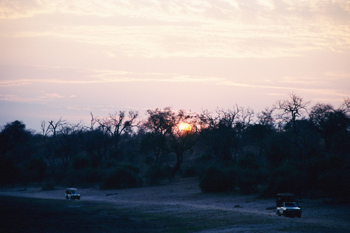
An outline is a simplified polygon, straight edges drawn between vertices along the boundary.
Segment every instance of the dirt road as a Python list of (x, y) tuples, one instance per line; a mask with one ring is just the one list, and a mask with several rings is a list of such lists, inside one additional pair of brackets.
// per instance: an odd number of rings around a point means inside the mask
[[(199, 232), (303, 232), (350, 232), (350, 206), (342, 204), (324, 204), (323, 200), (316, 200), (304, 199), (300, 204), (303, 209), (302, 218), (288, 218), (277, 215), (274, 208), (275, 204), (274, 199), (259, 199), (257, 195), (221, 194), (210, 194), (202, 193), (198, 185), (198, 180), (194, 178), (179, 178), (171, 183), (158, 186), (116, 190), (100, 190), (96, 187), (78, 187), (81, 194), (81, 201), (71, 201), (75, 203), (84, 202), (96, 202), (107, 203), (116, 208), (133, 209), (143, 213), (156, 214), (170, 216), (184, 216), (192, 221), (201, 221), (205, 224), (213, 220), (220, 221), (220, 225), (208, 225), (209, 229), (204, 229)], [(0, 190), (0, 195), (9, 196), (26, 197), (46, 199), (64, 199), (65, 187), (58, 188), (51, 191), (41, 191), (41, 189), (36, 187), (13, 187)]]

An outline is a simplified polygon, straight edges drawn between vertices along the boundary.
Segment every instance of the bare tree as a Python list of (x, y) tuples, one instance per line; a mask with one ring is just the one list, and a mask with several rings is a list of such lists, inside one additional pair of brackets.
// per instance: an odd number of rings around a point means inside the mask
[[(49, 165), (48, 167), (54, 176), (57, 174), (56, 171), (58, 163), (66, 170), (70, 163), (71, 159), (81, 151), (80, 149), (82, 145), (81, 134), (86, 129), (84, 125), (80, 122), (76, 124), (70, 124), (60, 118), (57, 122), (52, 120), (47, 122), (43, 121), (41, 123), (41, 127), (42, 139), (40, 149), (37, 150), (38, 155), (42, 161)], [(60, 163), (56, 162), (60, 159)]]
[(55, 176), (56, 172), (56, 165), (57, 153), (59, 145), (59, 141), (57, 135), (59, 128), (60, 127), (66, 124), (66, 121), (61, 118), (56, 122), (52, 120), (47, 122), (42, 120), (41, 125), (42, 140), (41, 145), (42, 145), (37, 152), (38, 155), (40, 159), (49, 165), (48, 167), (54, 176)]
[(52, 133), (54, 138), (55, 137), (56, 137), (57, 132), (60, 127), (65, 127), (63, 126), (67, 124), (66, 120), (62, 120), (62, 118), (61, 118), (56, 122), (55, 122), (52, 120), (48, 122), (49, 124), (48, 129), (47, 127), (48, 132)]
[(297, 126), (296, 124), (297, 118), (302, 116), (303, 112), (307, 112), (307, 107), (310, 102), (306, 102), (300, 97), (295, 94), (291, 93), (290, 95), (290, 99), (281, 101), (281, 100), (278, 101), (275, 107), (276, 109), (282, 111), (279, 115), (280, 118), (286, 122), (290, 122), (292, 126), (292, 132), (297, 135)]
[(345, 113), (349, 115), (350, 118), (350, 98), (345, 98), (343, 103), (341, 107), (341, 109), (343, 109)]
[(203, 143), (211, 152), (217, 158), (222, 162), (232, 161), (236, 162), (238, 152), (241, 147), (242, 140), (242, 136), (247, 127), (250, 123), (254, 115), (254, 111), (249, 108), (245, 109), (242, 107), (238, 107), (238, 105), (234, 105), (232, 109), (225, 110), (221, 109), (217, 109), (216, 114), (209, 113), (208, 111), (203, 111), (199, 116), (201, 128), (201, 139)]
[(41, 121), (42, 141), (40, 145), (42, 146), (38, 147), (37, 153), (40, 159), (46, 163), (44, 164), (48, 163), (49, 164), (48, 168), (49, 168), (53, 175), (55, 175), (55, 157), (52, 155), (54, 154), (52, 149), (54, 149), (49, 145), (51, 144), (49, 139), (50, 129), (50, 125), (48, 126), (46, 125), (46, 121)]
[(67, 168), (70, 162), (73, 157), (80, 153), (82, 145), (82, 133), (85, 131), (86, 127), (82, 124), (84, 123), (80, 122), (76, 124), (63, 124), (59, 129), (58, 144), (60, 152), (60, 156), (62, 164), (64, 168)]
[(120, 137), (123, 134), (132, 132), (132, 128), (138, 125), (138, 122), (136, 122), (138, 116), (138, 112), (130, 111), (129, 112), (127, 117), (124, 111), (120, 111), (113, 114), (110, 114), (109, 117), (105, 118), (100, 118), (94, 119), (99, 125), (99, 126), (103, 132), (107, 133), (108, 135), (112, 137), (114, 146), (117, 150), (119, 149)]
[(274, 109), (269, 109), (268, 107), (260, 113), (258, 114), (259, 124), (265, 126), (273, 126), (274, 122), (273, 116), (272, 116)]
[(305, 102), (302, 97), (297, 96), (297, 95), (292, 93), (289, 100), (279, 101), (277, 103), (276, 109), (280, 111), (280, 118), (286, 122), (285, 128), (291, 128), (291, 135), (288, 134), (284, 135), (286, 140), (293, 144), (293, 145), (296, 150), (295, 156), (302, 166), (303, 170), (305, 186), (306, 185), (306, 181), (308, 169), (310, 152), (315, 146), (317, 139), (315, 132), (314, 126), (308, 120), (302, 119), (297, 119), (302, 117), (304, 113), (307, 113), (307, 107), (310, 102)]

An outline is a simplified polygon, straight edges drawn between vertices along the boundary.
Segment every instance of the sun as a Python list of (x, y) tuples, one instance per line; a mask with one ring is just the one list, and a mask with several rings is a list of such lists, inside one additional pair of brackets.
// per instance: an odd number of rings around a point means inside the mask
[(185, 131), (191, 131), (192, 127), (190, 124), (186, 123), (180, 123), (178, 127), (180, 129), (178, 130)]

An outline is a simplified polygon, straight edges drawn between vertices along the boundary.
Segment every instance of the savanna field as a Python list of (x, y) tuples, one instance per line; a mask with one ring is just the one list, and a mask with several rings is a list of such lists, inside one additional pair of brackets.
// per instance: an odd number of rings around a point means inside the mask
[[(291, 94), (289, 99), (277, 101), (273, 108), (255, 114), (252, 109), (236, 106), (231, 109), (197, 113), (182, 111), (175, 111), (170, 108), (147, 110), (147, 119), (140, 118), (137, 112), (118, 112), (107, 117), (95, 117), (91, 112), (91, 125), (71, 124), (63, 119), (41, 122), (42, 131), (38, 133), (28, 130), (22, 121), (14, 121), (2, 127), (0, 134), (0, 174), (1, 194), (4, 199), (1, 208), (3, 230), (15, 232), (64, 232), (72, 230), (80, 232), (96, 232), (101, 230), (105, 232), (247, 232), (343, 232), (350, 229), (347, 220), (349, 215), (350, 145), (350, 130), (349, 99), (345, 99), (343, 104), (337, 108), (327, 104), (312, 105), (299, 96)], [(295, 193), (303, 209), (302, 218), (288, 218), (276, 216), (275, 195), (282, 192)], [(82, 196), (80, 201), (63, 200), (66, 187), (77, 187)]]

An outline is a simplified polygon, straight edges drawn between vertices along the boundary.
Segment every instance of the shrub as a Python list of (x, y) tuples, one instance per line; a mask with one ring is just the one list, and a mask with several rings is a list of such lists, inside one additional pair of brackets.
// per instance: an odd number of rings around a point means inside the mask
[(107, 175), (103, 178), (102, 183), (100, 187), (102, 189), (115, 189), (128, 188), (137, 187), (140, 183), (140, 181), (136, 172), (135, 171), (139, 170), (134, 166), (124, 165), (120, 165), (111, 173)]
[(41, 189), (43, 191), (54, 190), (55, 188), (55, 186), (53, 182), (46, 182), (42, 184)]
[(27, 161), (25, 165), (24, 164), (24, 169), (22, 169), (21, 180), (24, 182), (38, 182), (43, 181), (46, 175), (46, 173), (47, 165), (42, 160), (34, 158), (30, 159), (32, 160)]
[(200, 157), (195, 160), (197, 174), (200, 179), (202, 179), (206, 173), (207, 169), (215, 163), (216, 159), (212, 154), (204, 154), (204, 155)]
[(84, 181), (86, 181), (88, 183), (92, 183), (101, 182), (102, 178), (102, 173), (100, 169), (91, 168), (87, 168), (83, 170), (84, 174)]
[(74, 157), (72, 162), (72, 166), (74, 170), (84, 169), (85, 168), (89, 166), (90, 164), (90, 162), (88, 158), (80, 156), (76, 157)]
[(230, 167), (225, 169), (226, 181), (227, 190), (229, 191), (233, 191), (235, 188), (237, 181), (237, 171), (234, 167)]
[(171, 172), (171, 168), (168, 166), (163, 166), (158, 164), (154, 164), (154, 165), (149, 166), (146, 172), (145, 177), (147, 179), (147, 183), (151, 185), (155, 185), (159, 183), (160, 180), (167, 178), (169, 178)]
[(258, 163), (254, 154), (249, 153), (244, 156), (238, 161), (238, 166), (237, 171), (238, 177), (238, 181), (237, 183), (240, 189), (240, 191), (246, 194), (258, 192), (258, 185), (263, 182), (266, 178), (266, 172), (263, 171)]
[(69, 170), (66, 175), (66, 184), (70, 186), (85, 185), (83, 184), (93, 183), (97, 183), (102, 181), (102, 174), (101, 169), (99, 169), (91, 167), (86, 167), (88, 168), (85, 168), (77, 170)]
[(184, 168), (183, 173), (182, 171), (182, 176), (185, 177), (193, 177), (198, 176), (198, 173), (196, 167), (192, 165), (193, 166), (191, 166)]
[(304, 173), (303, 173), (296, 167), (291, 164), (287, 163), (284, 163), (281, 167), (277, 168), (272, 174), (269, 179), (268, 184), (265, 195), (270, 196), (274, 196), (278, 193), (284, 193), (282, 192), (290, 193), (294, 193), (299, 196), (306, 187), (304, 187), (305, 181), (304, 183), (305, 179)]
[(318, 181), (318, 185), (321, 190), (328, 196), (336, 199), (340, 201), (350, 202), (350, 196), (349, 198), (350, 188), (350, 169), (345, 167), (341, 169), (339, 169), (331, 170), (324, 173), (319, 176)]
[(266, 176), (264, 172), (260, 169), (255, 170), (251, 169), (239, 169), (237, 170), (238, 176), (238, 180), (237, 184), (241, 192), (245, 194), (255, 193), (258, 192), (258, 185), (262, 183)]
[(235, 185), (236, 175), (233, 169), (232, 168), (224, 170), (217, 167), (217, 166), (213, 166), (208, 168), (206, 172), (199, 185), (203, 193), (204, 192), (225, 192), (233, 190)]
[(140, 168), (132, 164), (121, 164), (117, 166), (121, 168), (127, 169), (135, 173), (136, 174), (138, 174), (140, 172)]
[(144, 159), (144, 163), (148, 165), (149, 165), (153, 163), (154, 163), (155, 159), (151, 156), (146, 156)]
[(0, 156), (0, 185), (9, 184), (17, 182), (20, 172), (20, 169), (16, 167), (11, 157)]

